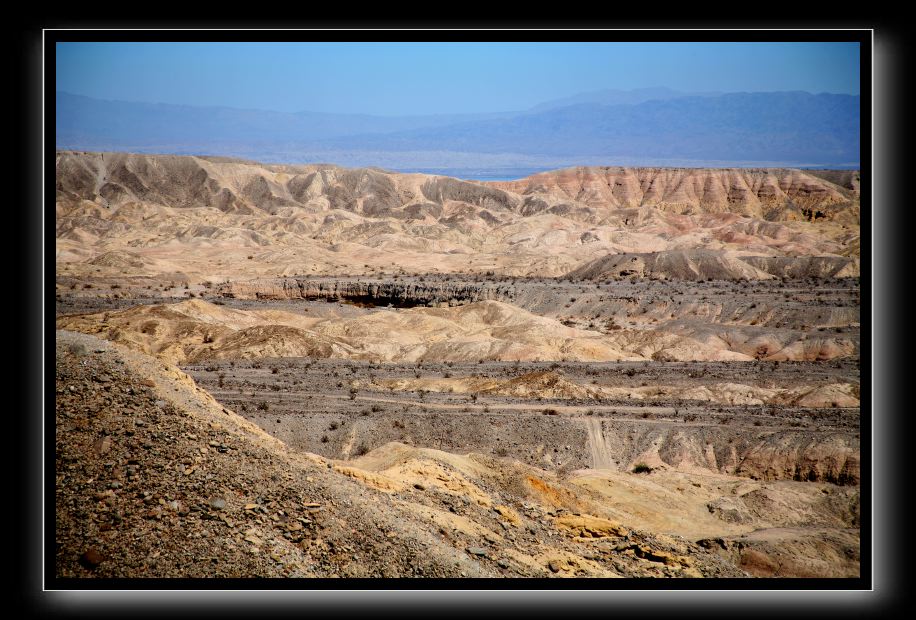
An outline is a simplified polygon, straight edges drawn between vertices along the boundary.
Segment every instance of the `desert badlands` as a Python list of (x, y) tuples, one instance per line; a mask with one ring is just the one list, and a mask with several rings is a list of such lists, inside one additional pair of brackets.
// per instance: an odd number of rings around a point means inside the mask
[(275, 165), (223, 158), (58, 151), (56, 158), (56, 573), (57, 577), (853, 577), (859, 576), (860, 393), (859, 172), (778, 169), (568, 168), (503, 183), (324, 165)]

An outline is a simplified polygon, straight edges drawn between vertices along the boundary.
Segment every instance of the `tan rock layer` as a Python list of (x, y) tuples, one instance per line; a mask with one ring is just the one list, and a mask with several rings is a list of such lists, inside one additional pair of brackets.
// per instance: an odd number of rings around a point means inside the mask
[[(848, 188), (799, 170), (569, 169), (499, 186), (429, 175), (388, 173), (377, 169), (347, 169), (326, 165), (283, 166), (198, 157), (63, 152), (57, 154), (56, 232), (59, 262), (74, 273), (169, 274), (178, 272), (225, 281), (226, 277), (302, 274), (465, 272), (557, 277), (578, 269), (592, 269), (607, 256), (659, 253), (643, 269), (647, 274), (676, 278), (699, 269), (699, 277), (839, 276), (857, 274), (859, 208), (857, 195)], [(683, 258), (681, 250), (714, 251), (711, 259)]]
[[(619, 208), (650, 206), (681, 212), (735, 212), (770, 220), (814, 218), (819, 211), (824, 218), (851, 203), (847, 192), (826, 178), (820, 178), (805, 171), (790, 169), (721, 169), (590, 167), (566, 169), (541, 173), (518, 181), (492, 182), (492, 186), (523, 195), (549, 194), (591, 205), (609, 205)], [(806, 216), (804, 209), (815, 212)]]

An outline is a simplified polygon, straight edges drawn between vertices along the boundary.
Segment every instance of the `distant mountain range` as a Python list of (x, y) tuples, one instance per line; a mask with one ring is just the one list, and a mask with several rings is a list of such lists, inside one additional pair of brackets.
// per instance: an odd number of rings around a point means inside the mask
[(605, 105), (638, 104), (646, 101), (671, 99), (689, 96), (716, 96), (724, 93), (718, 92), (700, 92), (688, 93), (663, 87), (628, 90), (608, 89), (583, 93), (542, 103), (531, 108), (530, 112), (539, 112), (578, 104), (591, 103)]
[(493, 167), (621, 164), (662, 165), (675, 160), (685, 165), (764, 165), (824, 167), (858, 167), (860, 142), (860, 96), (798, 92), (741, 93), (686, 93), (658, 88), (633, 91), (601, 90), (541, 104), (527, 111), (484, 114), (389, 117), (305, 112), (293, 113), (228, 108), (106, 101), (60, 92), (56, 93), (57, 148), (65, 149), (224, 155), (279, 162), (327, 161), (347, 165), (377, 165), (401, 169), (455, 165), (455, 161), (474, 162)]

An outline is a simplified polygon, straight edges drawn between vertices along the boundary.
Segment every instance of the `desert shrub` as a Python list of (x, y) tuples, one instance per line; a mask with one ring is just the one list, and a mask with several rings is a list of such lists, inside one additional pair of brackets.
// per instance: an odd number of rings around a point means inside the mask
[(653, 470), (653, 468), (644, 463), (636, 463), (631, 472), (638, 474), (643, 473), (651, 473)]
[(361, 442), (355, 449), (353, 454), (356, 456), (361, 456), (367, 453), (369, 449), (365, 442)]
[(260, 410), (265, 411), (269, 410), (269, 405), (266, 401), (262, 401), (257, 405), (257, 409)]

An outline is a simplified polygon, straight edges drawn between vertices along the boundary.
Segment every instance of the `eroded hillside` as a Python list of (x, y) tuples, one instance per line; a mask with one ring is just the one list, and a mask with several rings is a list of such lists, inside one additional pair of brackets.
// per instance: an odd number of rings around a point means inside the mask
[[(346, 461), (296, 451), (218, 403), (177, 368), (93, 337), (61, 331), (57, 333), (56, 464), (57, 530), (56, 564), (58, 577), (170, 577), (473, 576), (712, 577), (758, 575), (848, 575), (856, 572), (858, 498), (855, 491), (814, 483), (759, 483), (712, 475), (697, 479), (674, 473), (646, 477), (599, 471), (566, 479), (519, 461), (471, 453), (454, 453), (391, 442)], [(843, 564), (805, 560), (803, 551), (780, 567), (782, 548), (760, 528), (801, 526), (789, 539), (803, 549), (815, 543), (845, 557)], [(606, 496), (631, 499), (608, 507)], [(819, 530), (810, 529), (813, 510)]]
[(57, 153), (57, 371), (55, 413), (58, 576), (587, 576), (591, 577), (856, 576), (859, 569), (860, 387), (859, 178), (858, 172), (744, 169), (574, 168), (494, 184), (326, 165), (269, 165), (224, 158), (63, 152)]
[[(299, 274), (489, 273), (520, 276), (560, 276), (567, 273), (595, 273), (595, 266), (611, 255), (661, 255), (650, 259), (652, 274), (670, 278), (728, 277), (767, 278), (807, 274), (858, 275), (858, 194), (844, 177), (835, 181), (799, 170), (749, 170), (586, 168), (547, 173), (512, 183), (483, 183), (419, 174), (395, 174), (376, 169), (347, 169), (322, 165), (290, 166), (201, 157), (59, 152), (57, 156), (57, 255), (61, 274), (136, 274), (220, 280), (257, 276)], [(708, 258), (692, 259), (691, 251), (702, 249)]]

